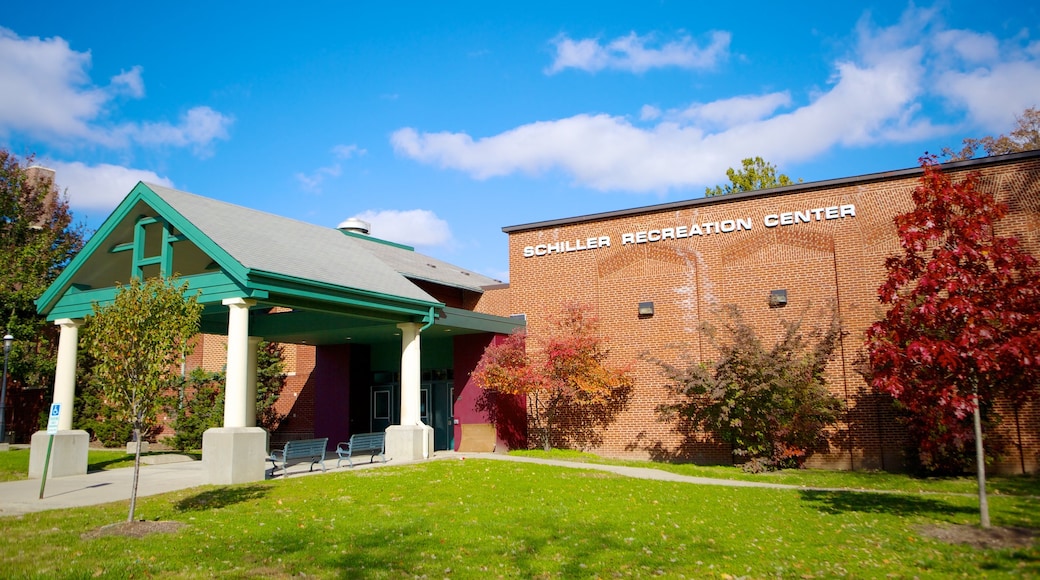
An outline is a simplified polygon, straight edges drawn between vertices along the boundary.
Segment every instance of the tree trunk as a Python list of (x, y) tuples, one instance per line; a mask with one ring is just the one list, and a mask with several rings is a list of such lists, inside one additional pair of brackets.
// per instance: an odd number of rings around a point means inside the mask
[(140, 464), (141, 442), (141, 431), (138, 423), (135, 420), (134, 431), (134, 441), (137, 443), (135, 451), (134, 469), (132, 483), (128, 517), (127, 521), (131, 523), (134, 519), (136, 504)]
[(979, 497), (980, 517), (980, 523), (983, 528), (990, 528), (990, 521), (986, 489), (985, 462), (981, 423), (981, 413), (977, 391), (974, 396), (975, 400), (975, 407), (973, 415), (974, 425), (977, 466), (978, 493)]
[(1020, 459), (1020, 466), (1023, 475), (1027, 474), (1024, 458), (1024, 448), (1022, 438), (1019, 410), (1020, 407), (1017, 403), (1014, 407), (1014, 414), (1016, 429), (1017, 440), (1016, 447), (1018, 448)]

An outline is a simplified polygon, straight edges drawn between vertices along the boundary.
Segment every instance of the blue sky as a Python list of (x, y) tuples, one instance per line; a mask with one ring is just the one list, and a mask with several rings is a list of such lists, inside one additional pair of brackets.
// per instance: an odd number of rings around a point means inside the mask
[(507, 226), (700, 197), (705, 187), (725, 182), (725, 170), (746, 157), (762, 156), (793, 178), (815, 181), (915, 166), (919, 156), (973, 137), (1006, 132), (1025, 108), (1040, 105), (1040, 9), (1028, 2), (985, 3), (951, 0), (935, 3), (488, 2), (286, 3), (243, 2), (107, 3), (13, 3), (0, 12), (0, 146), (54, 168), (78, 219), (95, 229), (139, 179), (330, 227), (356, 215), (373, 223), (372, 233), (501, 280), (508, 280)]

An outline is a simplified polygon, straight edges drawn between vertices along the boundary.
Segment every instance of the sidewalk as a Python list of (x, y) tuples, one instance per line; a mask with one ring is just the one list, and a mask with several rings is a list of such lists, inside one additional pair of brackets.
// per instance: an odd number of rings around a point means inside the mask
[[(13, 516), (40, 511), (87, 506), (129, 500), (134, 468), (120, 468), (81, 475), (47, 479), (43, 499), (39, 499), (41, 483), (38, 479), (0, 483), (0, 517)], [(804, 489), (798, 486), (685, 476), (650, 468), (640, 468), (521, 457), (495, 453), (457, 453), (450, 450), (434, 453), (433, 460), (488, 459), (543, 464), (578, 469), (600, 470), (627, 477), (694, 484), (739, 487), (764, 487), (778, 489)], [(142, 497), (206, 485), (206, 476), (201, 462), (186, 456), (173, 455), (167, 456), (159, 455), (150, 457), (168, 457), (165, 462), (141, 466), (138, 485), (138, 496)], [(320, 469), (309, 473), (307, 464), (298, 464), (289, 469), (289, 478), (322, 474)], [(353, 470), (412, 463), (390, 459), (387, 463), (358, 463)], [(325, 460), (329, 472), (352, 470), (346, 465), (336, 468), (336, 456), (332, 453), (332, 458)], [(281, 473), (274, 479), (282, 479)]]

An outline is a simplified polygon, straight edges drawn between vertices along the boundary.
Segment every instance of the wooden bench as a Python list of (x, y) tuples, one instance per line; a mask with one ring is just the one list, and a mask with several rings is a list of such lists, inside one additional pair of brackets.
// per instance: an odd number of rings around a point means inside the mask
[(385, 452), (385, 432), (379, 432), (377, 433), (361, 433), (351, 435), (350, 440), (346, 442), (340, 442), (337, 446), (336, 452), (338, 456), (337, 465), (338, 468), (344, 458), (348, 460), (348, 464), (353, 468), (352, 456), (359, 454), (371, 454), (370, 464), (372, 463), (376, 455), (380, 455), (384, 463), (386, 463)]
[(324, 460), (328, 438), (316, 439), (294, 440), (287, 441), (281, 450), (273, 450), (268, 458), (274, 465), (271, 472), (272, 478), (276, 469), (281, 468), (285, 477), (289, 475), (287, 467), (295, 464), (310, 461), (310, 472), (315, 464), (320, 464), (322, 471), (326, 471)]

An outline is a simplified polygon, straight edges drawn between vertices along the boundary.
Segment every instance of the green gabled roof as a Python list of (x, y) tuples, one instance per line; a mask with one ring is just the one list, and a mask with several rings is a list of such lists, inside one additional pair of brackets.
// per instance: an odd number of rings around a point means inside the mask
[[(153, 184), (139, 183), (119, 205), (58, 278), (37, 301), (37, 309), (47, 315), (66, 294), (78, 290), (73, 286), (87, 261), (119, 245), (126, 246), (125, 234), (128, 222), (136, 221), (145, 206), (175, 228), (181, 236), (205, 253), (228, 278), (228, 282), (241, 288), (244, 295), (266, 296), (268, 291), (297, 292), (311, 299), (324, 295), (341, 301), (345, 293), (378, 309), (427, 313), (431, 307), (440, 309), (443, 305), (367, 249), (367, 244), (333, 229), (306, 223)], [(125, 282), (131, 274), (128, 270), (121, 281)]]

